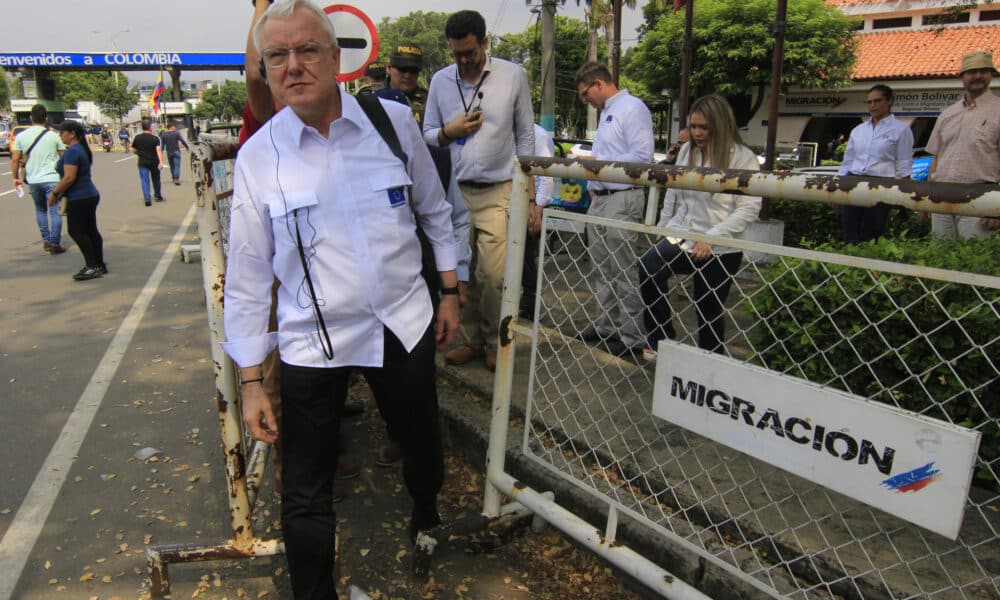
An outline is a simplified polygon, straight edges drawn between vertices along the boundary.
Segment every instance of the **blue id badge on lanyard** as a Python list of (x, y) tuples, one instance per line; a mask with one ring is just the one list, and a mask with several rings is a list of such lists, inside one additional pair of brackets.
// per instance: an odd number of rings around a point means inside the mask
[(397, 207), (406, 203), (405, 191), (404, 187), (397, 187), (386, 190), (391, 207)]

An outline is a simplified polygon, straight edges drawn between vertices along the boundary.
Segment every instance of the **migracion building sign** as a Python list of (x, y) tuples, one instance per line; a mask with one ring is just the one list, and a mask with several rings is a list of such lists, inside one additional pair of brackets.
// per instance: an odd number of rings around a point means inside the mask
[(958, 538), (981, 436), (979, 432), (921, 416), (665, 339), (659, 344), (652, 414), (741, 452), (952, 539)]

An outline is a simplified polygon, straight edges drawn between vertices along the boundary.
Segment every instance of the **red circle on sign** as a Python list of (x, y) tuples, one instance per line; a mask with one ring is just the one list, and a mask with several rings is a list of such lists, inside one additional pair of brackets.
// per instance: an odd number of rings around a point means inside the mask
[(346, 73), (340, 73), (337, 77), (338, 82), (343, 82), (355, 80), (363, 76), (366, 66), (377, 57), (379, 49), (379, 43), (377, 29), (375, 25), (372, 21), (365, 13), (353, 6), (342, 4), (329, 5), (323, 9), (325, 13), (330, 14), (337, 12), (345, 12), (351, 14), (360, 19), (367, 29), (371, 38), (371, 48), (368, 56), (364, 63), (359, 69)]

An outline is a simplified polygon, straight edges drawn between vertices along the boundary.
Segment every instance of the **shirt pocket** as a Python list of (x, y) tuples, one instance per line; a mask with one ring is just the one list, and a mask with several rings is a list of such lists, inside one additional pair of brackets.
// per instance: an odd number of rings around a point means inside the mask
[(368, 191), (373, 206), (380, 222), (386, 225), (395, 225), (399, 226), (414, 222), (413, 211), (411, 207), (412, 180), (403, 168), (394, 168), (382, 171), (368, 178)]
[(272, 223), (272, 231), (276, 246), (285, 245), (296, 246), (299, 234), (304, 246), (312, 246), (315, 241), (327, 238), (327, 231), (325, 223), (320, 213), (318, 196), (312, 191), (290, 191), (279, 194), (279, 198), (269, 206)]
[(976, 127), (976, 144), (981, 151), (989, 153), (994, 153), (1000, 144), (1000, 121), (993, 119), (985, 119), (982, 123)]

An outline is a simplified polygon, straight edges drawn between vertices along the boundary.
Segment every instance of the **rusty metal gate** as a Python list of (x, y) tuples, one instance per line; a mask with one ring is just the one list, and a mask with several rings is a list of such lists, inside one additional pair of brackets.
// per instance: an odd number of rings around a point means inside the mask
[[(619, 518), (638, 522), (674, 557), (697, 555), (703, 567), (687, 574), (718, 595), (811, 598), (999, 598), (1000, 588), (1000, 277), (706, 236), (547, 210), (534, 320), (517, 319), (524, 237), (529, 176), (544, 175), (780, 197), (795, 200), (870, 206), (880, 202), (912, 209), (971, 215), (1000, 215), (1000, 193), (995, 186), (951, 185), (845, 177), (792, 175), (541, 159), (521, 156), (512, 198), (502, 314), (507, 327), (502, 335), (495, 386), (485, 511), (495, 515), (502, 496), (513, 498), (663, 595), (678, 598), (690, 591), (664, 585), (672, 576), (617, 540)], [(584, 248), (610, 238), (584, 238), (585, 226), (634, 231), (639, 237), (631, 269), (654, 239), (671, 234), (739, 249), (755, 259), (741, 261), (725, 309), (724, 357), (797, 379), (969, 430), (983, 436), (960, 533), (954, 541), (797, 476), (651, 415), (655, 371), (641, 360), (622, 359), (575, 337), (594, 322), (597, 273)], [(603, 528), (592, 525), (514, 479), (504, 468), (504, 444), (512, 406), (525, 417), (524, 456), (601, 501), (608, 515)], [(667, 299), (673, 309), (677, 344), (695, 346), (697, 319), (690, 281), (677, 277)], [(715, 587), (705, 581), (707, 571), (716, 573)], [(997, 247), (967, 242), (966, 248)]]

